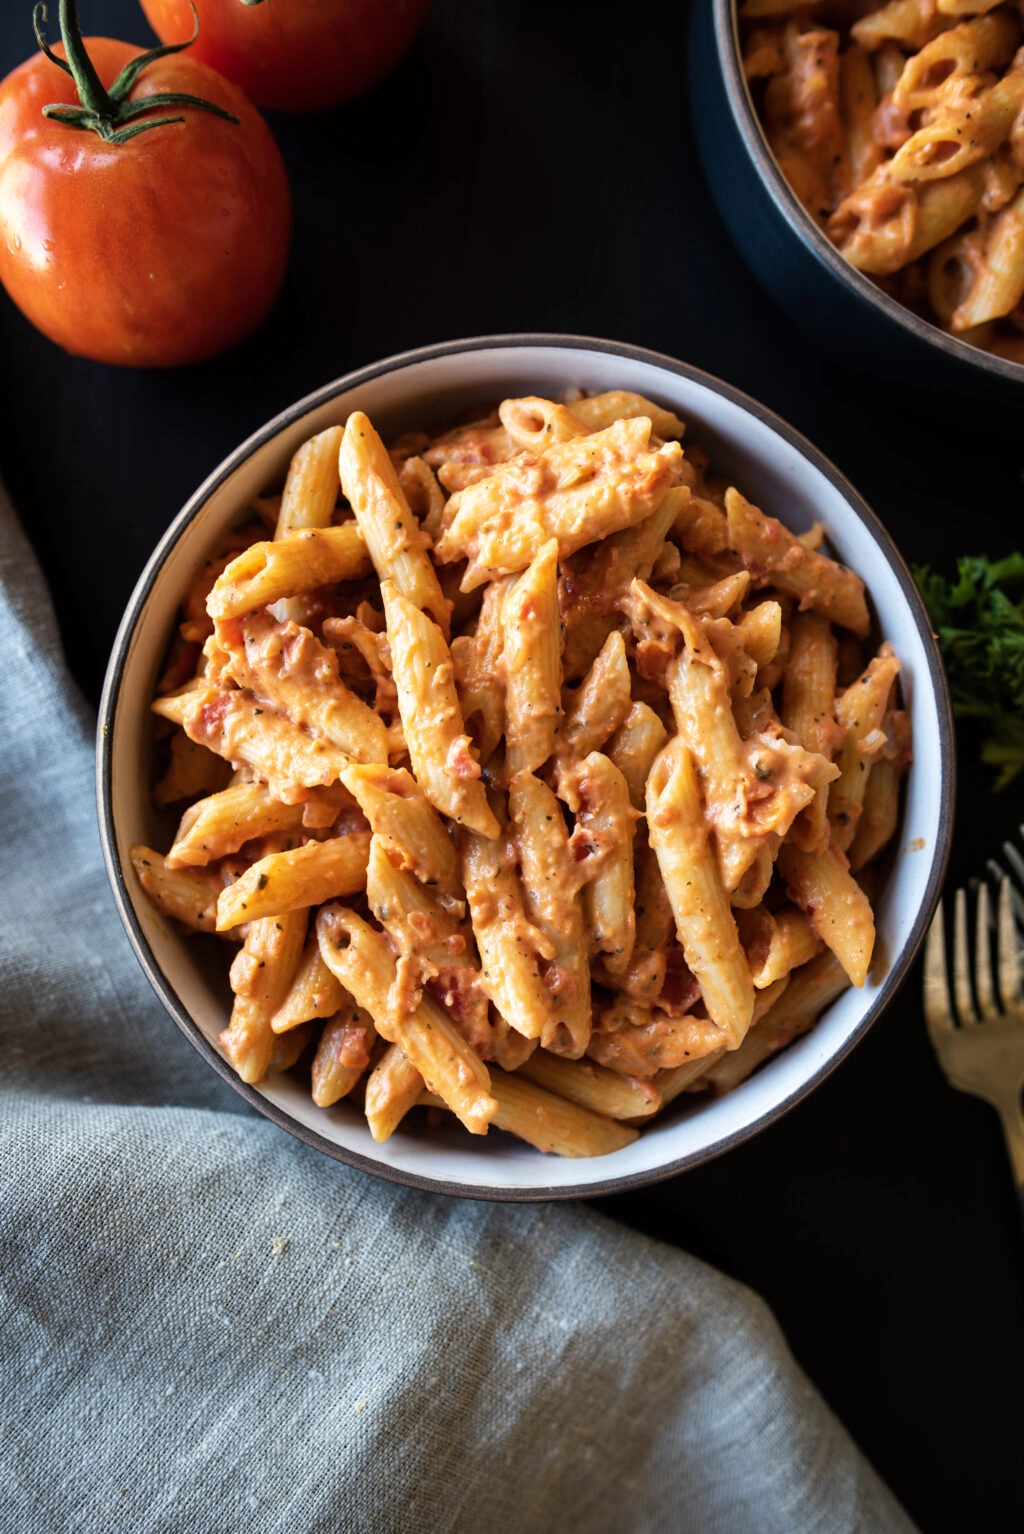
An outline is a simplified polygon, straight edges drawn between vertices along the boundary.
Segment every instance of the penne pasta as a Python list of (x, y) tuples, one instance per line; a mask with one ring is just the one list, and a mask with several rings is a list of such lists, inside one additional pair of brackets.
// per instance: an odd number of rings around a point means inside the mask
[(451, 837), (414, 777), (406, 769), (369, 766), (352, 766), (343, 772), (342, 779), (393, 862), (400, 868), (412, 871), (421, 883), (435, 888), (440, 899), (457, 903), (463, 896), (456, 849)]
[(430, 540), (416, 522), (410, 510), (391, 459), (366, 415), (356, 410), (347, 421), (340, 451), (340, 474), (343, 490), (354, 512), (379, 580), (390, 582), (403, 598), (426, 614), (438, 625), (447, 640), (449, 629), (450, 603), (445, 599), (428, 552)]
[(279, 1040), (273, 1029), (273, 1020), (288, 993), (302, 954), (306, 933), (308, 912), (301, 910), (249, 923), (244, 943), (232, 962), (230, 979), (235, 998), (229, 1025), (220, 1035), (218, 1041), (229, 1062), (244, 1082), (254, 1084), (264, 1078), (273, 1060)]
[[(183, 617), (152, 706), (168, 767), (153, 799), (182, 806), (170, 853), (132, 848), (137, 877), (158, 911), (196, 931), (233, 936), (232, 1012), (219, 1044), (246, 1083), (298, 1067), (318, 1108), (363, 1113), (374, 1140), (388, 1139), (417, 1104), (452, 1113), (475, 1135), (504, 1128), (540, 1150), (566, 1155), (615, 1155), (676, 1096), (732, 1086), (806, 1027), (847, 981), (863, 984), (873, 954), (872, 861), (897, 830), (899, 781), (911, 758), (909, 720), (897, 697), (899, 663), (886, 644), (871, 653), (867, 602), (860, 579), (824, 554), (821, 522), (797, 535), (715, 476), (699, 445), (682, 454), (683, 421), (640, 394), (568, 395), (563, 402), (525, 393), (466, 426), (400, 438), (389, 453), (358, 411), (295, 454), (282, 495), (262, 497), (244, 527), (225, 535), (187, 588)], [(828, 111), (850, 114), (849, 83), (802, 12), (766, 25), (758, 49), (778, 109), (807, 97), (813, 134), (829, 134)], [(891, 102), (903, 55), (884, 43), (848, 66), (903, 144), (913, 135)], [(977, 264), (1015, 198), (1001, 171), (985, 171), (988, 203), (972, 239)], [(810, 78), (819, 51), (829, 77), (820, 88)], [(254, 528), (270, 525), (279, 536), (252, 543)]]
[(378, 1033), (390, 1043), (397, 1044), (431, 1090), (438, 1094), (471, 1133), (483, 1134), (498, 1108), (490, 1094), (488, 1069), (460, 1035), (441, 1006), (425, 995), (408, 1015), (394, 1015), (388, 1001), (396, 980), (396, 959), (388, 939), (368, 925), (357, 914), (338, 905), (324, 906), (317, 919), (317, 933), (323, 960), (359, 1004), (371, 1015)]
[(696, 772), (687, 746), (678, 738), (663, 749), (652, 768), (647, 791), (647, 819), (651, 841), (672, 908), (677, 934), (689, 967), (698, 980), (708, 1015), (730, 1047), (735, 1048), (749, 1027), (753, 1009), (753, 985), (709, 839)]
[(381, 582), (399, 707), (414, 775), (433, 806), (460, 825), (465, 825), (485, 836), (497, 836), (498, 826), (488, 807), (478, 764), (472, 754), (461, 716), (449, 649), (440, 628), (388, 581)]
[(331, 1016), (325, 1025), (311, 1066), (312, 1098), (318, 1107), (329, 1107), (349, 1094), (367, 1069), (377, 1034), (371, 1016), (348, 999), (348, 1004)]
[(521, 772), (514, 776), (509, 787), (509, 812), (516, 836), (528, 917), (550, 944), (552, 956), (543, 981), (550, 994), (550, 1007), (540, 1036), (543, 1047), (570, 1058), (577, 1058), (585, 1052), (591, 1030), (591, 995), (584, 920), (579, 895), (581, 880), (570, 849), (569, 838), (556, 797), (548, 787), (531, 773)]
[(282, 495), (275, 536), (278, 540), (309, 528), (325, 528), (330, 524), (340, 489), (338, 459), (343, 433), (339, 426), (327, 429), (303, 444), (292, 458)]
[(327, 901), (356, 893), (364, 888), (370, 839), (366, 833), (354, 833), (324, 841), (312, 841), (301, 847), (270, 854), (253, 863), (236, 882), (221, 891), (217, 908), (217, 931), (223, 931), (242, 923), (319, 905)]
[(539, 461), (514, 459), (497, 467), (490, 476), (452, 496), (446, 512), (446, 526), (435, 548), (441, 563), (468, 556), (469, 563), (461, 588), (468, 591), (488, 580), (525, 569), (548, 540), (556, 539), (560, 559), (589, 543), (644, 520), (657, 507), (672, 484), (683, 457), (676, 442), (649, 452), (650, 420), (642, 417), (617, 421), (605, 430), (557, 444), (538, 455)]
[(214, 584), (205, 603), (210, 617), (218, 621), (238, 617), (278, 601), (336, 582), (363, 579), (372, 567), (363, 534), (354, 521), (339, 526), (303, 530), (282, 541), (254, 543), (230, 562)]
[(284, 1000), (272, 1020), (272, 1027), (275, 1033), (287, 1032), (315, 1018), (330, 1018), (354, 1004), (351, 998), (323, 962), (315, 934), (307, 945)]
[(298, 832), (303, 822), (303, 803), (285, 804), (273, 798), (262, 783), (246, 782), (233, 785), (215, 794), (202, 799), (184, 812), (167, 859), (170, 866), (202, 866), (238, 851), (246, 843), (277, 832)]
[(141, 885), (157, 909), (194, 930), (212, 932), (216, 930), (217, 901), (223, 889), (223, 880), (218, 874), (199, 868), (177, 866), (149, 847), (139, 844), (130, 849), (130, 860)]
[(520, 771), (534, 772), (550, 757), (562, 711), (561, 626), (558, 599), (558, 544), (552, 538), (539, 551), (529, 566), (505, 591), (500, 609), (501, 669), (505, 684), (506, 773), (510, 777)]
[(808, 916), (815, 932), (836, 956), (854, 986), (859, 987), (865, 984), (874, 946), (875, 928), (870, 903), (859, 885), (849, 872), (848, 861), (842, 851), (833, 844), (824, 852), (806, 853), (791, 845), (784, 845), (780, 851), (777, 864), (791, 898)]

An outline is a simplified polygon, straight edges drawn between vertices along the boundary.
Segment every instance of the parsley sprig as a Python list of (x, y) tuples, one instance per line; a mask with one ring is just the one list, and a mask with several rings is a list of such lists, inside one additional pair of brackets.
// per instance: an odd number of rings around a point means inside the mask
[(988, 729), (981, 748), (981, 759), (998, 770), (996, 789), (1005, 788), (1024, 768), (1024, 555), (1018, 552), (994, 563), (983, 555), (961, 557), (955, 582), (925, 566), (914, 567), (914, 574), (937, 633), (949, 680), (955, 716), (980, 721)]

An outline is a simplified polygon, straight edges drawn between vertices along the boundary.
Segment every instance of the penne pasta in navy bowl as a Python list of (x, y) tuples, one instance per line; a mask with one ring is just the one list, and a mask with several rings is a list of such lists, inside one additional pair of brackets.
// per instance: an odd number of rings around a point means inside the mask
[[(119, 630), (104, 689), (98, 738), (98, 802), (104, 853), (116, 903), (135, 952), (169, 1015), (207, 1062), (252, 1106), (287, 1131), (333, 1157), (398, 1182), (462, 1196), (517, 1200), (560, 1199), (615, 1192), (673, 1175), (723, 1152), (769, 1124), (810, 1091), (838, 1064), (890, 1002), (922, 940), (940, 891), (951, 833), (954, 774), (951, 721), (944, 677), (925, 611), (907, 568), (878, 521), (850, 485), (818, 451), (773, 414), (724, 383), (672, 359), (620, 343), (572, 336), (512, 335), (456, 341), (393, 357), (336, 381), (294, 405), (241, 445), (197, 491), (169, 529), (144, 570)], [(451, 1070), (439, 1071), (433, 1086), (440, 1096), (423, 1092), (423, 1080), (398, 1051), (394, 1069), (410, 1078), (390, 1082), (397, 1101), (440, 1106), (464, 1103), (463, 1122), (477, 1131), (494, 1119), (489, 1133), (467, 1133), (459, 1124), (428, 1126), (422, 1106), (386, 1139), (374, 1140), (362, 1111), (345, 1098), (320, 1107), (290, 1069), (247, 1063), (240, 1038), (225, 1034), (232, 1002), (224, 963), (212, 938), (184, 934), (182, 926), (147, 898), (131, 853), (141, 847), (167, 847), (169, 820), (153, 803), (153, 700), (183, 599), (216, 546), (272, 487), (281, 483), (300, 446), (313, 443), (300, 471), (316, 481), (318, 456), (326, 462), (341, 450), (342, 478), (356, 475), (355, 459), (378, 453), (370, 421), (386, 442), (411, 431), (443, 427), (473, 408), (511, 399), (514, 410), (526, 396), (576, 401), (582, 414), (608, 391), (628, 391), (650, 402), (657, 442), (685, 430), (685, 442), (699, 444), (692, 461), (706, 454), (716, 473), (743, 491), (729, 490), (720, 506), (687, 507), (687, 488), (679, 483), (680, 449), (673, 441), (629, 461), (642, 467), (630, 489), (636, 518), (669, 497), (650, 521), (704, 515), (729, 526), (749, 550), (752, 571), (781, 543), (795, 554), (786, 567), (794, 610), (809, 603), (830, 612), (852, 634), (868, 634), (874, 659), (865, 673), (864, 706), (848, 723), (849, 754), (856, 756), (860, 735), (876, 733), (898, 670), (901, 716), (912, 731), (914, 762), (905, 778), (895, 839), (881, 864), (871, 901), (877, 937), (873, 957), (854, 932), (841, 962), (863, 984), (847, 990), (836, 985), (829, 953), (819, 975), (812, 957), (821, 948), (798, 911), (774, 921), (773, 934), (793, 965), (805, 965), (806, 983), (824, 1009), (816, 1025), (747, 1076), (733, 1066), (742, 1052), (721, 1049), (715, 1081), (722, 1094), (680, 1095), (636, 1134), (630, 1123), (650, 1115), (649, 1093), (642, 1080), (614, 1071), (619, 1040), (609, 1031), (590, 1056), (614, 1099), (597, 1140), (586, 1142), (586, 1114), (574, 1125), (568, 1108), (564, 1126), (556, 1115), (547, 1123), (546, 1140), (557, 1147), (560, 1135), (578, 1159), (542, 1153), (493, 1127), (524, 1122), (539, 1101), (563, 1102), (578, 1062), (541, 1049), (511, 1073), (491, 1067), (491, 1088), (481, 1062), (451, 1056)], [(616, 828), (633, 822), (644, 784), (631, 778), (631, 762), (656, 760), (646, 784), (652, 846), (661, 858), (666, 885), (674, 879), (672, 817), (701, 821), (701, 791), (693, 771), (697, 762), (706, 794), (715, 768), (696, 735), (686, 751), (663, 749), (667, 731), (654, 710), (645, 705), (629, 708), (630, 679), (619, 631), (613, 628), (602, 650), (602, 667), (589, 660), (595, 639), (579, 624), (568, 626), (566, 645), (579, 647), (580, 655), (566, 661), (566, 677), (591, 679), (577, 688), (555, 738), (550, 720), (531, 708), (536, 678), (551, 668), (542, 637), (535, 644), (529, 635), (552, 605), (557, 559), (569, 558), (587, 538), (568, 514), (541, 529), (546, 539), (526, 563), (521, 530), (486, 515), (487, 479), (460, 469), (463, 489), (435, 530), (438, 551), (469, 560), (461, 583), (464, 594), (490, 580), (487, 591), (510, 593), (496, 610), (517, 680), (507, 689), (507, 710), (519, 720), (508, 736), (508, 822), (518, 836), (524, 883), (541, 888), (555, 832), (560, 846), (567, 836), (552, 790), (533, 769), (553, 747), (585, 758), (588, 768), (574, 813), (581, 840), (616, 836)], [(375, 834), (368, 837), (360, 816), (339, 840), (310, 838), (282, 859), (272, 849), (235, 873), (233, 884), (208, 891), (218, 930), (248, 924), (241, 965), (257, 972), (262, 950), (289, 948), (293, 970), (300, 966), (305, 924), (282, 914), (275, 932), (266, 914), (289, 907), (280, 880), (305, 890), (356, 891), (367, 877), (375, 881), (381, 901), (371, 909), (385, 932), (339, 902), (323, 905), (305, 953), (311, 970), (317, 963), (316, 943), (330, 973), (316, 983), (344, 985), (362, 1006), (386, 1016), (386, 999), (395, 982), (395, 954), (387, 938), (387, 903), (423, 899), (424, 911), (433, 900), (384, 855), (388, 832), (379, 812), (396, 790), (405, 794), (405, 822), (431, 872), (430, 885), (443, 894), (447, 888), (483, 908), (509, 874), (491, 833), (489, 800), (469, 791), (480, 779), (455, 736), (450, 744), (451, 774), (430, 782), (428, 768), (417, 761), (417, 734), (430, 724), (407, 711), (402, 715), (415, 779), (405, 768), (381, 766), (381, 741), (367, 734), (367, 759), (338, 767)], [(436, 586), (433, 567), (418, 556), (416, 537), (398, 539), (390, 555), (374, 549), (372, 529), (363, 545), (361, 524), (326, 526), (305, 536), (303, 558), (306, 585), (366, 577), (370, 561), (391, 560), (395, 579), (382, 585), (391, 639), (403, 647), (409, 628), (409, 653), (430, 657), (434, 645), (447, 681), (443, 632), (449, 620), (449, 595)], [(234, 661), (237, 685), (231, 694), (243, 733), (252, 728), (253, 694), (245, 688), (246, 673), (286, 621), (253, 613), (255, 600), (273, 605), (294, 600), (293, 549), (284, 542), (244, 544), (217, 584), (208, 609), (224, 626), (223, 633), (244, 636)], [(749, 928), (761, 918), (750, 908), (744, 914), (746, 955), (738, 1000), (710, 958), (702, 982), (709, 1019), (718, 1007), (725, 1044), (740, 1042), (750, 1024), (751, 982), (757, 987), (762, 1016), (773, 984), (767, 950), (763, 954)], [(536, 900), (533, 916), (552, 973), (573, 973), (581, 933), (564, 918), (565, 892), (551, 887)], [(785, 876), (793, 900), (828, 898), (822, 878), (854, 900), (855, 892), (841, 852), (826, 871), (796, 845), (785, 844)], [(686, 625), (688, 618), (641, 579), (634, 579), (622, 619), (635, 633), (650, 621), (655, 660), (657, 623), (667, 616)], [(599, 960), (611, 975), (617, 962), (613, 928), (622, 897), (610, 878), (589, 897), (587, 920), (605, 944)], [(216, 676), (196, 677), (190, 693), (166, 689), (156, 708), (165, 720), (179, 721), (190, 709), (205, 729), (217, 711), (203, 713), (206, 690), (216, 691)], [(823, 757), (801, 752), (792, 735), (775, 737), (780, 757), (799, 758), (808, 786), (799, 803), (806, 803), (823, 765), (842, 791), (843, 780)], [(746, 613), (745, 645), (771, 665), (773, 602)], [(437, 1050), (428, 1033), (448, 1025), (440, 1008), (425, 1001), (417, 1014), (423, 1035), (407, 1034), (410, 1050)], [(185, 864), (206, 835), (201, 805), (187, 813), (178, 834)], [(303, 807), (275, 801), (263, 829), (283, 834), (302, 819)], [(745, 570), (722, 578), (708, 599), (725, 610), (749, 579)], [(678, 929), (699, 933), (702, 907), (687, 909), (684, 877), (673, 902)], [(736, 893), (761, 877), (738, 842), (732, 846)], [(592, 437), (594, 452), (614, 452), (640, 430), (627, 425)], [(601, 720), (619, 730), (621, 749), (587, 755)], [(836, 846), (847, 845), (853, 866), (873, 854), (858, 841), (852, 818), (846, 835), (837, 832)], [(502, 728), (489, 719), (485, 694), (481, 693), (476, 745)], [(541, 416), (526, 408), (510, 427), (526, 442)], [(808, 615), (805, 638), (812, 671), (816, 636), (830, 624)], [(458, 954), (459, 914), (449, 902), (445, 930)], [(396, 659), (394, 680), (400, 692), (419, 685)], [(564, 992), (564, 1038), (581, 1024)], [(453, 839), (422, 796), (424, 791), (459, 831)], [(329, 686), (315, 707), (337, 710), (341, 693)], [(758, 843), (771, 877), (770, 840), (767, 831)], [(823, 535), (838, 564), (814, 554)], [(214, 930), (206, 911), (197, 913), (193, 925)], [(372, 729), (395, 730), (370, 711)], [(348, 704), (360, 739), (360, 707)], [(685, 710), (687, 679), (680, 678), (680, 706)], [(604, 515), (627, 515), (606, 501)], [(289, 515), (286, 507), (275, 512), (278, 528)], [(387, 454), (374, 460), (385, 479)], [(758, 777), (769, 778), (772, 765), (762, 763)], [(663, 491), (666, 472), (678, 487)], [(307, 905), (332, 897), (305, 895)], [(332, 724), (343, 729), (349, 725), (335, 713)], [(596, 430), (574, 418), (576, 431)], [(241, 783), (231, 793), (253, 797)], [(301, 737), (316, 746), (317, 730)], [(453, 862), (453, 846), (460, 852), (461, 870)], [(756, 973), (755, 951), (767, 967)], [(715, 884), (712, 859), (704, 873)], [(471, 689), (474, 682), (464, 674), (460, 686)], [(554, 827), (550, 834), (537, 834), (543, 823)], [(492, 932), (499, 957), (501, 933)], [(488, 937), (480, 928), (481, 953)]]
[[(1024, 364), (980, 349), (908, 308), (847, 260), (797, 198), (773, 154), (743, 71), (738, 0), (707, 0), (691, 7), (688, 61), (689, 98), (699, 154), (711, 194), (739, 252), (759, 284), (828, 357), (849, 366), (902, 399), (911, 398), (928, 407), (955, 399), (958, 412), (973, 420), (994, 423), (1018, 422), (1024, 394)], [(766, 20), (779, 19), (762, 8)]]

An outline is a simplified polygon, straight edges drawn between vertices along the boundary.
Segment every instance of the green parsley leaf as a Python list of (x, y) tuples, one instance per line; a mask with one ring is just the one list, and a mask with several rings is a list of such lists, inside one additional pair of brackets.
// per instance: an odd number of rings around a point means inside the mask
[(965, 556), (958, 561), (956, 580), (951, 582), (927, 566), (914, 566), (913, 573), (937, 633), (949, 681), (954, 715), (979, 720), (987, 730), (981, 749), (982, 761), (998, 769), (996, 790), (1004, 788), (1024, 769), (1024, 554), (1016, 552), (995, 563), (983, 555)]

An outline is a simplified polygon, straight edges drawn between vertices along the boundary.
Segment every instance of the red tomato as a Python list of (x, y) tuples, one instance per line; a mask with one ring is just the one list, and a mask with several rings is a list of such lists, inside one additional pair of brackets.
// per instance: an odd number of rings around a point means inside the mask
[[(267, 108), (297, 111), (324, 109), (357, 95), (387, 74), (406, 53), (427, 11), (429, 0), (265, 0), (249, 5), (241, 0), (195, 0), (200, 22), (199, 37), (191, 52), (243, 88), (254, 101)], [(142, 0), (143, 9), (161, 41), (178, 42), (192, 35), (193, 15), (189, 0)]]
[[(43, 118), (44, 104), (77, 101), (75, 86), (63, 72), (39, 53), (0, 82), (0, 282), (33, 324), (65, 350), (103, 362), (136, 366), (169, 366), (199, 361), (235, 343), (257, 326), (273, 304), (284, 276), (290, 235), (290, 194), (281, 156), (266, 124), (240, 90), (185, 53), (148, 64), (128, 93), (130, 103), (160, 92), (184, 92), (216, 104), (239, 119), (237, 125), (196, 106), (172, 106), (132, 120), (132, 126), (163, 117), (185, 118), (141, 133), (120, 144), (107, 143), (94, 132)], [(118, 41), (93, 37), (85, 43), (104, 88), (143, 50)]]

